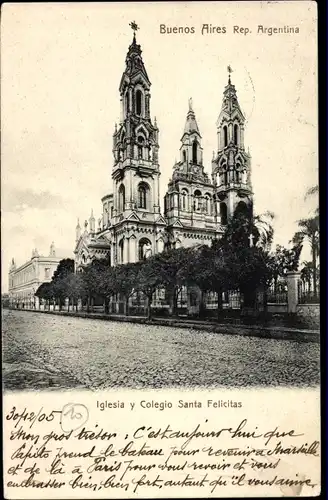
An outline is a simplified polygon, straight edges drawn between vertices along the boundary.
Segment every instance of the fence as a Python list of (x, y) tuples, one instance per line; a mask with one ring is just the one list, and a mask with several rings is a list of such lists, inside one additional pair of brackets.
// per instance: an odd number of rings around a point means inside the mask
[(302, 287), (299, 287), (298, 298), (298, 303), (301, 304), (319, 304), (320, 302), (320, 290), (315, 293), (316, 292), (307, 290), (307, 291), (302, 289)]

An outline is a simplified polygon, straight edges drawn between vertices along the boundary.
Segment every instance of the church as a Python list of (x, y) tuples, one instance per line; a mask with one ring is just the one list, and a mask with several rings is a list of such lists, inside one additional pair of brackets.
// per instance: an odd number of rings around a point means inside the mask
[(227, 222), (236, 210), (251, 210), (253, 202), (251, 179), (251, 158), (244, 145), (245, 118), (238, 102), (235, 86), (231, 83), (230, 68), (228, 82), (223, 92), (223, 99), (217, 122), (217, 141), (216, 152), (213, 156), (210, 175), (205, 169), (203, 162), (202, 138), (190, 98), (185, 123), (182, 132), (179, 161), (173, 165), (172, 174), (164, 199), (164, 212), (161, 213), (160, 194), (159, 129), (156, 120), (152, 121), (150, 108), (151, 84), (142, 56), (142, 50), (136, 39), (137, 25), (131, 23), (134, 34), (126, 56), (125, 67), (119, 85), (121, 112), (119, 126), (115, 125), (113, 137), (112, 191), (102, 198), (102, 217), (96, 222), (93, 211), (82, 229), (78, 220), (76, 229), (75, 258), (75, 268), (78, 273), (94, 259), (108, 258), (111, 266), (136, 262), (169, 248), (188, 247), (201, 244), (209, 244), (222, 235)]

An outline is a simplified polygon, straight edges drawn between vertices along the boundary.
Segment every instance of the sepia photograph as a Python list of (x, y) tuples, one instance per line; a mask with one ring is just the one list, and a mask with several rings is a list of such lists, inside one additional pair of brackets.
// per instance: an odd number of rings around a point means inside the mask
[[(83, 393), (92, 395), (94, 412), (122, 411), (129, 406), (123, 396), (138, 390), (140, 411), (190, 411), (203, 410), (204, 420), (212, 411), (240, 412), (245, 405), (238, 391), (288, 391), (309, 391), (317, 400), (315, 430), (320, 424), (320, 237), (319, 233), (318, 124), (316, 10), (314, 2), (268, 2), (71, 3), (5, 4), (2, 11), (1, 67), (2, 253), (2, 291), (3, 395), (10, 399), (6, 425), (29, 418), (16, 401), (37, 397), (47, 415), (45, 402)], [(160, 495), (149, 479), (136, 483), (135, 491), (123, 486), (125, 472), (120, 479), (120, 493), (132, 499), (146, 485), (148, 498)], [(70, 417), (90, 421), (90, 407), (81, 403), (79, 411), (69, 406)], [(268, 486), (288, 487), (315, 487), (304, 478), (291, 485), (277, 478)], [(15, 494), (35, 495), (33, 479), (16, 489)], [(229, 434), (255, 438), (257, 431), (241, 432), (246, 422)], [(84, 487), (103, 495), (110, 482)], [(199, 483), (200, 496), (218, 495), (217, 483), (205, 492)], [(276, 432), (275, 438), (288, 437), (288, 447), (296, 431)]]

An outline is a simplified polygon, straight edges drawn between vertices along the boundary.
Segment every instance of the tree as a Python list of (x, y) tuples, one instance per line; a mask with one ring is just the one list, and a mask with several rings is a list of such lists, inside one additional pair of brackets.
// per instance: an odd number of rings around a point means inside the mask
[(142, 262), (142, 265), (139, 266), (138, 272), (135, 278), (135, 289), (143, 292), (147, 299), (147, 318), (151, 320), (152, 312), (151, 310), (153, 295), (158, 287), (164, 284), (163, 273), (163, 260), (162, 258), (163, 254), (158, 254), (153, 256)]
[(267, 282), (271, 272), (272, 259), (269, 254), (269, 250), (273, 239), (273, 228), (271, 224), (274, 216), (270, 211), (260, 216), (255, 216), (250, 212), (239, 212), (237, 211), (229, 221), (224, 234), (221, 240), (214, 243), (214, 247), (219, 253), (220, 258), (218, 264), (221, 269), (222, 279), (224, 286), (231, 290), (239, 289), (244, 297), (244, 306), (254, 306), (256, 298), (256, 289), (260, 286), (264, 286)]
[(141, 266), (144, 265), (144, 262), (140, 262), (136, 263), (131, 263), (127, 264), (119, 265), (113, 268), (112, 281), (113, 279), (112, 288), (115, 292), (123, 295), (125, 302), (124, 311), (127, 316), (129, 313), (129, 299), (134, 292), (136, 288), (137, 284), (137, 277)]
[(279, 278), (285, 278), (288, 271), (295, 271), (298, 269), (300, 254), (302, 249), (302, 245), (296, 244), (291, 249), (287, 249), (287, 248), (277, 244), (276, 250), (274, 254), (272, 254), (272, 273), (274, 285), (274, 292), (277, 293), (277, 287)]
[(65, 258), (67, 259), (62, 259), (59, 263), (56, 270), (55, 271), (52, 280), (53, 282), (61, 279), (65, 277), (69, 274), (75, 273), (74, 272), (74, 261), (73, 259)]
[(320, 216), (316, 215), (307, 219), (302, 219), (298, 221), (299, 232), (298, 230), (291, 241), (296, 245), (301, 245), (307, 240), (310, 244), (311, 251), (312, 257), (313, 279), (313, 288), (314, 296), (317, 297), (317, 261), (319, 253), (320, 248), (319, 231), (319, 217)]
[(93, 305), (95, 298), (100, 297), (105, 301), (105, 296), (103, 288), (104, 280), (104, 276), (106, 272), (108, 272), (109, 267), (108, 258), (102, 259), (95, 259), (89, 264), (85, 268), (82, 274), (82, 278), (84, 283), (83, 288), (84, 292), (84, 297), (87, 301), (87, 311), (90, 312), (90, 305), (93, 309)]
[(72, 273), (62, 279), (63, 290), (64, 288), (66, 296), (69, 299), (68, 304), (68, 312), (70, 307), (70, 301), (72, 302), (72, 306), (74, 311), (74, 305), (76, 305), (76, 311), (78, 304), (78, 300), (84, 298), (86, 294), (85, 283), (81, 274), (81, 273), (76, 274)]
[(170, 315), (177, 315), (177, 306), (179, 294), (182, 292), (182, 288), (186, 283), (189, 272), (189, 264), (193, 258), (193, 248), (181, 248), (177, 249), (170, 249), (159, 254), (157, 265), (158, 265), (157, 270), (160, 275), (160, 281), (168, 293), (170, 305)]
[(35, 294), (38, 298), (45, 300), (46, 304), (50, 302), (53, 298), (54, 294), (53, 288), (53, 284), (50, 282), (45, 282), (40, 285), (36, 291)]
[(272, 212), (268, 211), (261, 215), (254, 215), (250, 212), (237, 211), (228, 222), (222, 239), (223, 243), (234, 246), (235, 250), (241, 249), (252, 245), (261, 247), (266, 249), (270, 248), (273, 238), (274, 230), (273, 232), (272, 222), (274, 218), (274, 214)]
[(58, 300), (59, 305), (59, 309), (61, 309), (63, 303), (68, 296), (67, 293), (66, 280), (67, 276), (74, 273), (74, 260), (70, 259), (62, 259), (59, 263), (55, 272), (52, 278), (52, 285), (54, 298)]

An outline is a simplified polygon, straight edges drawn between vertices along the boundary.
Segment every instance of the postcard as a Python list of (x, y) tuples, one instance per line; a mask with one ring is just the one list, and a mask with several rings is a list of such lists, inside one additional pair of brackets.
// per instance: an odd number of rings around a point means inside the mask
[(320, 255), (318, 189), (317, 11), (315, 2), (219, 2), (6, 3), (2, 8), (1, 69), (2, 246), (3, 372), (3, 467), (5, 499), (188, 498), (316, 496), (321, 492), (320, 423)]

